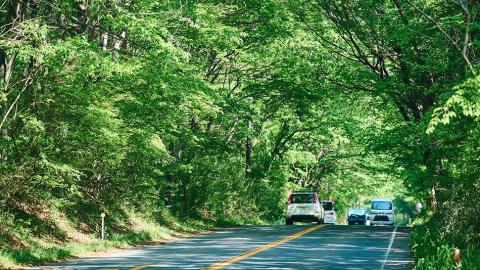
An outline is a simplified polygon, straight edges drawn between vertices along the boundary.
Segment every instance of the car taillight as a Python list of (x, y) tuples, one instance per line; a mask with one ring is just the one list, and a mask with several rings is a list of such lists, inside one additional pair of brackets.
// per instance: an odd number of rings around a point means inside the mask
[(287, 204), (290, 205), (291, 204), (293, 195), (291, 193), (288, 198)]
[(327, 214), (331, 215), (334, 215), (334, 212), (330, 212)]

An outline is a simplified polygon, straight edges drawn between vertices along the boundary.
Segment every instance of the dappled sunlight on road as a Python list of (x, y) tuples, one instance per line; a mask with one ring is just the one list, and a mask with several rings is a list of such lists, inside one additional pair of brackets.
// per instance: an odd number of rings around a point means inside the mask
[[(257, 253), (225, 266), (224, 269), (381, 269), (386, 264), (385, 269), (409, 269), (408, 245), (401, 243), (392, 247), (392, 252), (388, 255), (391, 260), (385, 261), (392, 232), (392, 227), (344, 226), (327, 225), (299, 237)], [(263, 226), (226, 229), (185, 239), (181, 239), (167, 244), (143, 248), (135, 248), (116, 251), (102, 256), (81, 258), (34, 269), (132, 269), (136, 270), (145, 269), (201, 269), (287, 237), (311, 227), (309, 224), (299, 226), (277, 226), (273, 227)]]
[[(392, 231), (392, 227), (342, 226), (329, 226), (321, 230), (315, 231), (303, 237), (287, 243), (275, 249), (269, 250), (246, 260), (237, 263), (226, 269), (381, 269), (385, 261), (388, 250), (388, 246)], [(410, 264), (409, 260), (405, 260), (403, 264), (399, 264), (400, 269), (410, 269)], [(384, 269), (391, 269), (389, 266)]]

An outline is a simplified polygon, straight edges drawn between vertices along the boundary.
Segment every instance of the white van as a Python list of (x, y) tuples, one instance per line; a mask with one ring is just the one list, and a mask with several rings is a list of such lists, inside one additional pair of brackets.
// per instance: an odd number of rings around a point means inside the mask
[(395, 219), (395, 208), (391, 199), (385, 199), (377, 198), (372, 200), (371, 208), (370, 213), (370, 225), (394, 225)]
[(323, 205), (324, 215), (324, 223), (333, 224), (337, 223), (336, 222), (336, 213), (334, 207), (334, 201), (328, 200), (324, 200), (326, 201), (321, 201), (322, 207)]
[(285, 221), (286, 225), (292, 225), (296, 221), (307, 221), (320, 223), (324, 223), (324, 212), (319, 200), (316, 192), (305, 191), (307, 192), (292, 192), (288, 198), (286, 213)]

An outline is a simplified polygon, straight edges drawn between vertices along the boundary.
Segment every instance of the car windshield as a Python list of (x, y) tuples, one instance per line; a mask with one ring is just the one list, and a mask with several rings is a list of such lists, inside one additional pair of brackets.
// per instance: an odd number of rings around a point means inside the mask
[(332, 201), (326, 201), (324, 202), (323, 203), (323, 207), (325, 211), (329, 211), (333, 210), (333, 205), (334, 205)]
[(314, 194), (292, 194), (290, 199), (290, 203), (314, 203)]
[(355, 214), (356, 215), (363, 215), (365, 214), (365, 210), (363, 209), (352, 209), (350, 210), (349, 211), (349, 215)]
[(374, 210), (392, 210), (392, 203), (388, 201), (375, 201), (373, 202), (372, 203), (372, 207), (370, 207)]

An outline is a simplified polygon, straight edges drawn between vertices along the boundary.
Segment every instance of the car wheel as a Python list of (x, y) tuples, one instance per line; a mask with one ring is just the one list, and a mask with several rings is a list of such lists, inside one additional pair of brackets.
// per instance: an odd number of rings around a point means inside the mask
[(288, 218), (285, 220), (286, 225), (293, 225), (293, 220)]

